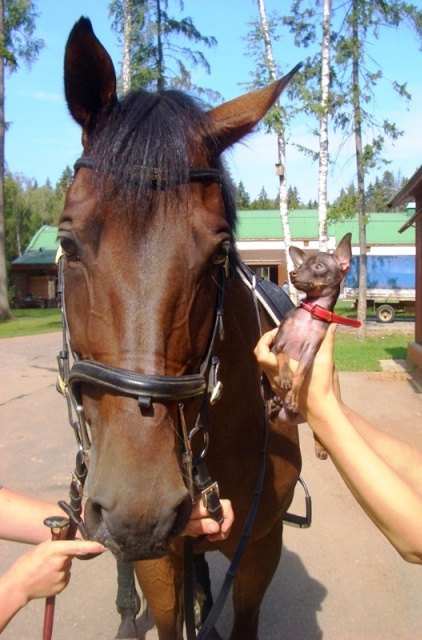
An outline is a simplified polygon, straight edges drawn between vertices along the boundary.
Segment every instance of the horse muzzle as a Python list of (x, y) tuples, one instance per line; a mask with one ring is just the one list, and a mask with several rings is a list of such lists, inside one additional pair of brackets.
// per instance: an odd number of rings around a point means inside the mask
[(157, 504), (156, 515), (150, 516), (135, 514), (132, 520), (128, 519), (127, 509), (120, 511), (116, 509), (112, 511), (104, 508), (99, 502), (92, 498), (88, 499), (84, 511), (86, 527), (90, 538), (97, 540), (107, 547), (119, 561), (126, 562), (148, 559), (155, 559), (163, 556), (168, 553), (170, 543), (182, 533), (189, 519), (192, 506), (190, 497), (187, 493), (174, 507), (163, 509)]

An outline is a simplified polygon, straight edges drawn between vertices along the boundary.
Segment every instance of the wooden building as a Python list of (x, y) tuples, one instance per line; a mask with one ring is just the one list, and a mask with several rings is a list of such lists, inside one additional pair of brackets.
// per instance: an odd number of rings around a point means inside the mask
[[(279, 210), (248, 211), (238, 211), (238, 220), (236, 234), (236, 245), (241, 259), (259, 275), (282, 286), (287, 278), (283, 233)], [(15, 291), (15, 301), (18, 306), (54, 306), (56, 299), (56, 280), (57, 268), (55, 262), (57, 247), (57, 227), (45, 226), (39, 230), (22, 256), (13, 261), (11, 268)], [(403, 212), (378, 212), (368, 214), (367, 233), (367, 255), (398, 254), (408, 255), (415, 252), (415, 232), (409, 220), (415, 211)], [(318, 250), (318, 210), (292, 210), (289, 214), (289, 221), (292, 243), (306, 251)], [(358, 254), (359, 248), (358, 222), (355, 218), (338, 222), (328, 223), (329, 249), (334, 250), (341, 238), (348, 232), (352, 233), (353, 254)], [(404, 230), (400, 235), (398, 231), (402, 226)]]
[(11, 263), (11, 272), (14, 289), (13, 305), (17, 307), (56, 307), (56, 290), (57, 268), (55, 261), (58, 246), (57, 237), (57, 227), (45, 225), (35, 234), (25, 252)]
[[(240, 211), (238, 215), (237, 238), (236, 243), (241, 259), (260, 275), (275, 282), (281, 286), (286, 279), (286, 267), (282, 226), (279, 211), (273, 210), (263, 211)], [(409, 209), (404, 212), (379, 212), (369, 213), (366, 231), (367, 243), (366, 250), (368, 255), (415, 255), (415, 232), (410, 224), (402, 234), (398, 233), (399, 228), (405, 226), (414, 213), (414, 209)], [(292, 210), (289, 214), (289, 222), (292, 244), (306, 251), (318, 251), (318, 210)], [(357, 218), (328, 223), (329, 250), (334, 250), (341, 238), (348, 232), (352, 232), (352, 249), (354, 256), (359, 254), (359, 239), (358, 220)]]
[(409, 344), (408, 349), (408, 358), (422, 369), (422, 167), (420, 167), (406, 184), (389, 204), (390, 207), (396, 207), (406, 202), (415, 201), (415, 212), (399, 229), (399, 233), (407, 233), (410, 227), (415, 227), (416, 264), (415, 283), (416, 292), (415, 315), (415, 341)]

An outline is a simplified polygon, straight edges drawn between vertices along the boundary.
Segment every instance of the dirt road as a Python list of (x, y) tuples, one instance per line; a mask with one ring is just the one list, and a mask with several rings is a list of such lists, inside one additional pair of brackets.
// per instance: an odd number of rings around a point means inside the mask
[[(267, 594), (262, 608), (260, 640), (411, 640), (422, 637), (422, 569), (401, 560), (356, 504), (344, 486), (330, 461), (322, 462), (314, 459), (312, 438), (304, 425), (301, 429), (304, 477), (313, 497), (314, 523), (308, 531), (286, 527), (284, 552), (280, 567)], [(65, 403), (55, 390), (56, 354), (60, 348), (60, 333), (41, 336), (0, 340), (0, 430), (1, 481), (10, 487), (52, 499), (67, 498), (69, 475), (73, 466), (75, 451), (73, 435), (68, 425)], [(115, 608), (115, 565), (110, 553), (90, 562), (74, 561), (71, 584), (57, 599), (54, 640), (68, 640), (73, 637), (89, 640), (112, 640), (119, 620)], [(422, 385), (416, 376), (355, 373), (343, 373), (341, 377), (343, 396), (355, 408), (385, 428), (422, 448)], [(4, 640), (29, 640), (41, 638), (44, 602), (32, 601), (12, 622), (2, 635)], [(4, 571), (24, 549), (21, 544), (0, 542), (0, 572)], [(216, 554), (211, 554), (210, 559), (215, 591), (221, 583), (227, 562)], [(218, 624), (221, 636), (228, 637), (231, 614), (228, 604)], [(147, 631), (146, 640), (157, 638), (150, 621), (139, 627)]]

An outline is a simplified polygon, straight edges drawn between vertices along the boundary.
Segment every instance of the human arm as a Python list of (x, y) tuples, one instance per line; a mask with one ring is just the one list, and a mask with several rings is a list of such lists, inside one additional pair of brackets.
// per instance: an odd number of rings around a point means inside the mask
[[(398, 439), (388, 435), (368, 422), (345, 405), (340, 398), (334, 373), (333, 352), (335, 326), (331, 326), (301, 390), (300, 401), (300, 412), (328, 452), (335, 465), (351, 492), (367, 514), (402, 556), (409, 562), (422, 563), (422, 454)], [(258, 344), (255, 352), (259, 363), (269, 380), (272, 388), (279, 395), (283, 394), (277, 383), (278, 372), (276, 359), (270, 350), (274, 332), (264, 335)], [(297, 365), (291, 361), (292, 369)]]
[(70, 571), (72, 559), (76, 556), (92, 553), (102, 553), (105, 548), (99, 543), (91, 541), (75, 540), (70, 541), (62, 540), (58, 541), (45, 541), (21, 556), (0, 579), (0, 634), (16, 613), (32, 599), (45, 597), (57, 594), (65, 588), (70, 578)]
[(221, 499), (224, 520), (221, 525), (211, 518), (206, 508), (200, 500), (193, 505), (191, 516), (189, 521), (182, 535), (187, 536), (197, 537), (202, 535), (206, 535), (210, 541), (214, 541), (223, 540), (228, 537), (234, 520), (234, 514), (230, 500), (225, 499)]
[(34, 498), (9, 489), (3, 486), (0, 490), (0, 539), (8, 540), (33, 544), (37, 544), (51, 538), (50, 530), (43, 524), (45, 518), (54, 515), (66, 516), (56, 504)]

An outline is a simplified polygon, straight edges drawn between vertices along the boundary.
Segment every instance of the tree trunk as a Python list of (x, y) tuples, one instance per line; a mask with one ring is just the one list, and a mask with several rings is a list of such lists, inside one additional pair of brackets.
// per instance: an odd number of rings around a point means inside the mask
[[(287, 183), (285, 178), (286, 156), (286, 146), (284, 132), (281, 124), (277, 132), (276, 130), (277, 141), (279, 176), (279, 207), (284, 239), (286, 265), (288, 274), (293, 268), (293, 263), (290, 257), (289, 248), (291, 245), (291, 238), (288, 215), (288, 204)], [(266, 13), (264, 0), (257, 0), (265, 48), (265, 59), (271, 81), (276, 81), (276, 69), (273, 56), (271, 40)], [(292, 299), (297, 302), (297, 292), (289, 281), (289, 294)], [(275, 106), (280, 109), (280, 103), (278, 99)]]
[(362, 142), (362, 115), (360, 103), (360, 90), (359, 75), (360, 55), (358, 46), (359, 42), (359, 29), (357, 0), (353, 0), (353, 6), (354, 18), (352, 30), (353, 34), (354, 45), (352, 55), (352, 68), (354, 131), (357, 174), (358, 210), (359, 232), (359, 249), (360, 253), (359, 266), (359, 284), (358, 307), (357, 316), (361, 323), (361, 327), (357, 330), (359, 339), (364, 339), (366, 331), (367, 289), (366, 241), (366, 222), (365, 191), (365, 170), (362, 151), (363, 147)]
[(132, 4), (131, 0), (124, 0), (123, 12), (124, 10), (123, 46), (122, 79), (122, 83), (123, 95), (129, 92), (131, 88), (131, 55), (130, 51), (131, 41), (132, 19)]
[(163, 45), (162, 42), (162, 24), (161, 3), (160, 5), (161, 0), (156, 0), (157, 22), (156, 26), (157, 28), (157, 90), (160, 91), (164, 90), (165, 85), (164, 78)]
[[(4, 191), (4, 172), (5, 166), (4, 143), (5, 124), (4, 103), (4, 58), (0, 55), (0, 321), (10, 319), (11, 315), (8, 298), (8, 286), (6, 260), (5, 233)], [(4, 0), (0, 0), (0, 38), (4, 38)]]
[(319, 169), (318, 192), (319, 222), (319, 247), (320, 251), (327, 251), (328, 240), (327, 227), (327, 189), (328, 167), (329, 162), (328, 125), (330, 70), (331, 21), (331, 0), (324, 0), (323, 13), (323, 19), (322, 48), (321, 55), (322, 59), (321, 74), (321, 104), (320, 127)]

